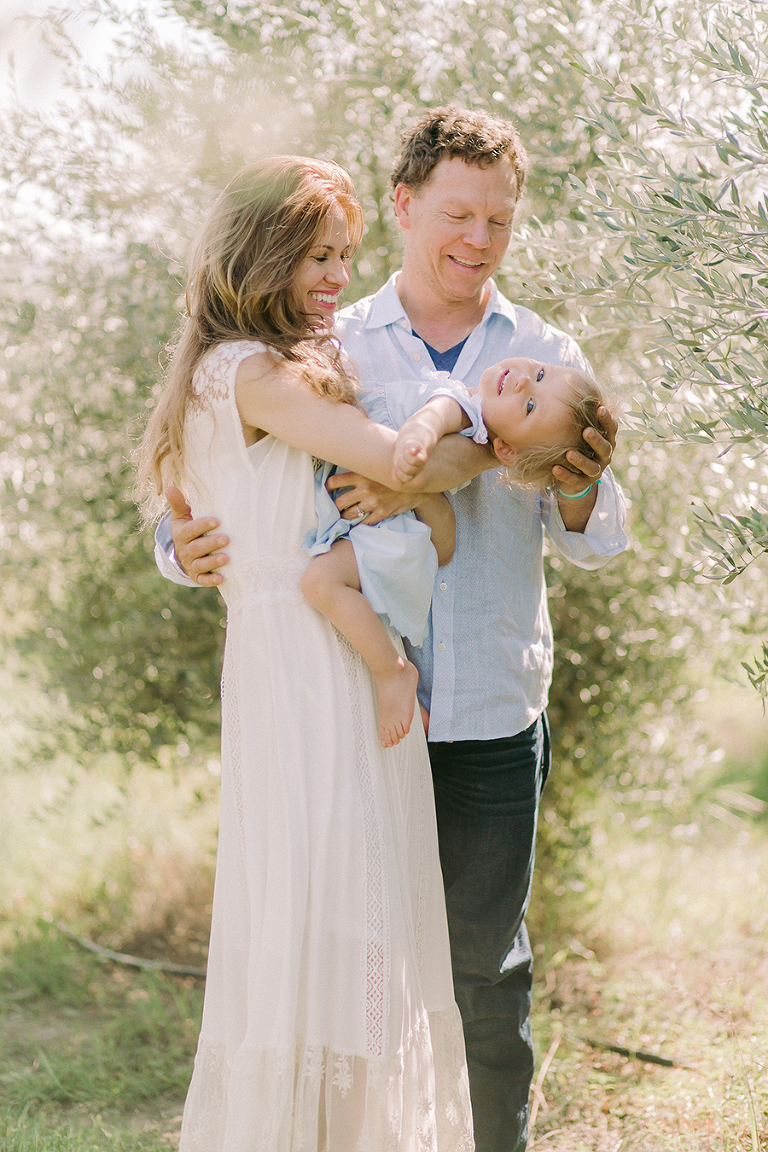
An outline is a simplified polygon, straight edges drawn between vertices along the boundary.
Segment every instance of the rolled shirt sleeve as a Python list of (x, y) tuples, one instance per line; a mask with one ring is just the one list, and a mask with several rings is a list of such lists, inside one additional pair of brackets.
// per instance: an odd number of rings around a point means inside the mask
[(172, 517), (170, 510), (163, 517), (159, 523), (155, 532), (154, 558), (159, 571), (167, 579), (177, 584), (193, 588), (201, 587), (186, 574), (179, 564), (176, 557), (171, 532)]
[(603, 472), (596, 502), (583, 533), (566, 530), (555, 494), (541, 493), (541, 517), (550, 539), (560, 554), (576, 566), (592, 571), (603, 566), (609, 559), (625, 550), (628, 542), (624, 527), (626, 516), (626, 508), (622, 491), (609, 468)]

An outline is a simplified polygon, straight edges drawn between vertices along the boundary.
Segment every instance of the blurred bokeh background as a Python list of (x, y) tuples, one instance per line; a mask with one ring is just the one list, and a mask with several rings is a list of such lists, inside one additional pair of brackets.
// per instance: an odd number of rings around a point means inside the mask
[[(551, 555), (547, 580), (558, 651), (550, 709), (556, 766), (543, 805), (537, 878), (530, 920), (550, 1007), (540, 1026), (550, 1042), (553, 972), (650, 948), (660, 955), (704, 941), (711, 949), (766, 940), (768, 724), (763, 714), (767, 639), (768, 137), (767, 8), (754, 0), (702, 5), (695, 0), (393, 0), (301, 0), (285, 5), (242, 0), (81, 0), (65, 4), (5, 0), (0, 15), (0, 479), (0, 684), (0, 937), (18, 988), (35, 987), (19, 948), (61, 949), (51, 924), (62, 920), (101, 944), (145, 956), (203, 964), (215, 853), (219, 666), (224, 621), (217, 592), (176, 588), (159, 578), (132, 499), (132, 451), (157, 390), (164, 349), (180, 316), (187, 246), (216, 191), (244, 161), (289, 150), (336, 159), (353, 174), (368, 226), (346, 300), (371, 292), (398, 266), (399, 248), (387, 181), (400, 129), (422, 106), (447, 103), (494, 109), (516, 121), (531, 155), (532, 177), (499, 282), (506, 294), (571, 332), (619, 396), (624, 420), (614, 467), (630, 499), (631, 549), (598, 573), (580, 573)], [(744, 1127), (706, 1128), (704, 1111), (693, 1148), (726, 1136), (758, 1151), (762, 1122), (755, 1069), (745, 1081)], [(8, 1104), (35, 1116), (52, 1099), (75, 1108), (78, 1092), (40, 1088), (48, 1073), (38, 1064)], [(538, 1115), (554, 1133), (571, 1105), (562, 1094)]]

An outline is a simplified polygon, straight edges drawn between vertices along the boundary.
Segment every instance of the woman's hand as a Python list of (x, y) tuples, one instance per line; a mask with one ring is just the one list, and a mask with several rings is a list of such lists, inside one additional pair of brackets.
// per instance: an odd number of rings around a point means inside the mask
[(424, 498), (424, 494), (396, 492), (355, 472), (346, 472), (333, 474), (328, 480), (326, 486), (333, 496), (335, 490), (343, 489), (342, 493), (334, 499), (343, 519), (363, 521), (369, 525), (377, 524), (394, 515), (416, 508)]

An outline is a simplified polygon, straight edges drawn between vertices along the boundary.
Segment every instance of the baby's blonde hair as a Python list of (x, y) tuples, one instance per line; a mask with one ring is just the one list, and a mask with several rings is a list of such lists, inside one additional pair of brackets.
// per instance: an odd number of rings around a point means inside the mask
[(598, 409), (607, 403), (604, 392), (594, 379), (579, 371), (571, 370), (572, 388), (564, 398), (570, 417), (569, 435), (562, 443), (551, 446), (531, 446), (518, 451), (512, 464), (506, 467), (506, 479), (512, 485), (531, 490), (543, 490), (554, 485), (553, 467), (559, 465), (573, 472), (566, 456), (567, 452), (575, 450), (590, 459), (597, 459), (596, 454), (582, 434), (585, 429), (591, 427), (604, 436), (604, 429), (598, 417)]
[(288, 155), (257, 161), (239, 171), (219, 195), (202, 228), (191, 256), (186, 296), (187, 312), (173, 345), (161, 397), (149, 421), (141, 447), (137, 488), (148, 518), (161, 507), (156, 497), (168, 483), (184, 482), (184, 422), (193, 395), (192, 378), (205, 352), (219, 342), (247, 339), (259, 341), (293, 364), (299, 375), (318, 393), (343, 402), (355, 403), (357, 384), (342, 365), (338, 343), (326, 332), (316, 332), (294, 288), (297, 271), (318, 240), (332, 211), (339, 207), (347, 218), (351, 253), (357, 248), (363, 234), (363, 217), (350, 176), (333, 162)]

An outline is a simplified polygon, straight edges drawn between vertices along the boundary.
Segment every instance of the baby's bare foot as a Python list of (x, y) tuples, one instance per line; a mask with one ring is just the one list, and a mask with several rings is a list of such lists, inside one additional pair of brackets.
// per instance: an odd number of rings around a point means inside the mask
[(414, 665), (398, 656), (398, 665), (395, 669), (382, 673), (374, 674), (378, 694), (381, 747), (388, 748), (397, 745), (410, 729), (415, 709), (418, 672)]

